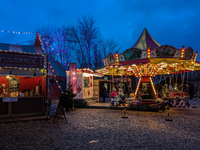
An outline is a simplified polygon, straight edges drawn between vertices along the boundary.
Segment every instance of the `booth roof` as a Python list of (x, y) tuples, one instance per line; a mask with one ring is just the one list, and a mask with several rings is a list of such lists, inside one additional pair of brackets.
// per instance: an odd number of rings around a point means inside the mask
[[(0, 43), (0, 50), (6, 51), (4, 50), (15, 52), (29, 53), (36, 54), (40, 54), (45, 55), (42, 50), (40, 46), (30, 45), (18, 45), (12, 44)], [(51, 56), (48, 55), (48, 60), (50, 63), (48, 65), (48, 75), (54, 75), (64, 77), (66, 77), (66, 68), (65, 66), (61, 64)], [(32, 76), (33, 74), (33, 72), (28, 71), (28, 72), (23, 71), (19, 71), (19, 69), (17, 72), (13, 70), (13, 76), (15, 72), (17, 74), (15, 75), (25, 76)], [(44, 75), (43, 73), (36, 72), (36, 75), (39, 76)], [(1, 70), (0, 74), (8, 74), (9, 72), (8, 73), (4, 71), (3, 73)], [(10, 70), (9, 68), (8, 72)]]

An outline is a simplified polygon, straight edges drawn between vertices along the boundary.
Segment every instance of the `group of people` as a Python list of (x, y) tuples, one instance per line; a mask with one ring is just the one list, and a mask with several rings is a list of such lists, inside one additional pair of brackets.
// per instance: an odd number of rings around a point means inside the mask
[(110, 95), (111, 100), (110, 105), (115, 106), (113, 105), (117, 106), (115, 105), (121, 105), (121, 103), (124, 107), (125, 101), (125, 96), (122, 88), (119, 88), (118, 94), (115, 88), (114, 89), (113, 87), (112, 92)]
[[(163, 96), (161, 97), (158, 96), (158, 100), (160, 98), (161, 100), (168, 101), (166, 100), (171, 99), (174, 101), (171, 101), (171, 105), (172, 107), (176, 107), (178, 105), (180, 107), (186, 108), (185, 107), (186, 105), (190, 106), (189, 103), (189, 97), (185, 95), (182, 93), (179, 94), (181, 95), (171, 98), (173, 97), (170, 97), (169, 93), (167, 94), (163, 94)], [(113, 86), (112, 91), (110, 95), (111, 103), (112, 105), (116, 104), (114, 105), (121, 103), (123, 104), (125, 101), (125, 97), (123, 89), (121, 88), (118, 89), (118, 93), (116, 89), (116, 87), (115, 89)], [(129, 99), (133, 100), (131, 101), (134, 105), (138, 105), (142, 103), (142, 91), (139, 90), (137, 96), (137, 102), (136, 99), (135, 101), (136, 97), (133, 91), (129, 94)], [(104, 85), (103, 87), (103, 102), (105, 102), (106, 93), (106, 89)]]

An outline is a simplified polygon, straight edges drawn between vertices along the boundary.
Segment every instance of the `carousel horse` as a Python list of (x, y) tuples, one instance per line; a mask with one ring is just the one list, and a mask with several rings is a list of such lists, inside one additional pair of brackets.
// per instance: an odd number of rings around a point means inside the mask
[(164, 86), (162, 86), (162, 94), (166, 94), (169, 93), (168, 84), (164, 84)]
[(172, 106), (175, 107), (178, 105), (180, 108), (182, 106), (184, 109), (186, 105), (187, 106), (190, 107), (189, 101), (189, 97), (184, 95), (182, 92), (179, 96), (177, 96), (173, 99), (173, 103)]
[(140, 90), (138, 93), (138, 100), (136, 102), (135, 100), (131, 101), (132, 106), (135, 107), (140, 106), (142, 103), (142, 92)]
[(173, 89), (174, 92), (178, 92), (179, 91), (178, 86), (178, 84), (176, 82), (175, 85)]

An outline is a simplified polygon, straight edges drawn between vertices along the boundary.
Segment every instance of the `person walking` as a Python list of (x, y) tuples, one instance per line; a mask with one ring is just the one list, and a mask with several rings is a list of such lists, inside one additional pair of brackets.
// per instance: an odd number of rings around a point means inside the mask
[(105, 102), (106, 93), (106, 89), (104, 84), (103, 87), (103, 93), (102, 91), (103, 98), (103, 102)]

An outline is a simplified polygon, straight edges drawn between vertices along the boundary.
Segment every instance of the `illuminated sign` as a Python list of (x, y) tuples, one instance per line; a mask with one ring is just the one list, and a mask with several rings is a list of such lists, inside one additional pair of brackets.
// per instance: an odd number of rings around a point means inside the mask
[(4, 66), (11, 67), (28, 68), (44, 68), (44, 57), (43, 55), (35, 54), (28, 54), (24, 53), (12, 52), (1, 51), (0, 54), (0, 67), (6, 67)]

